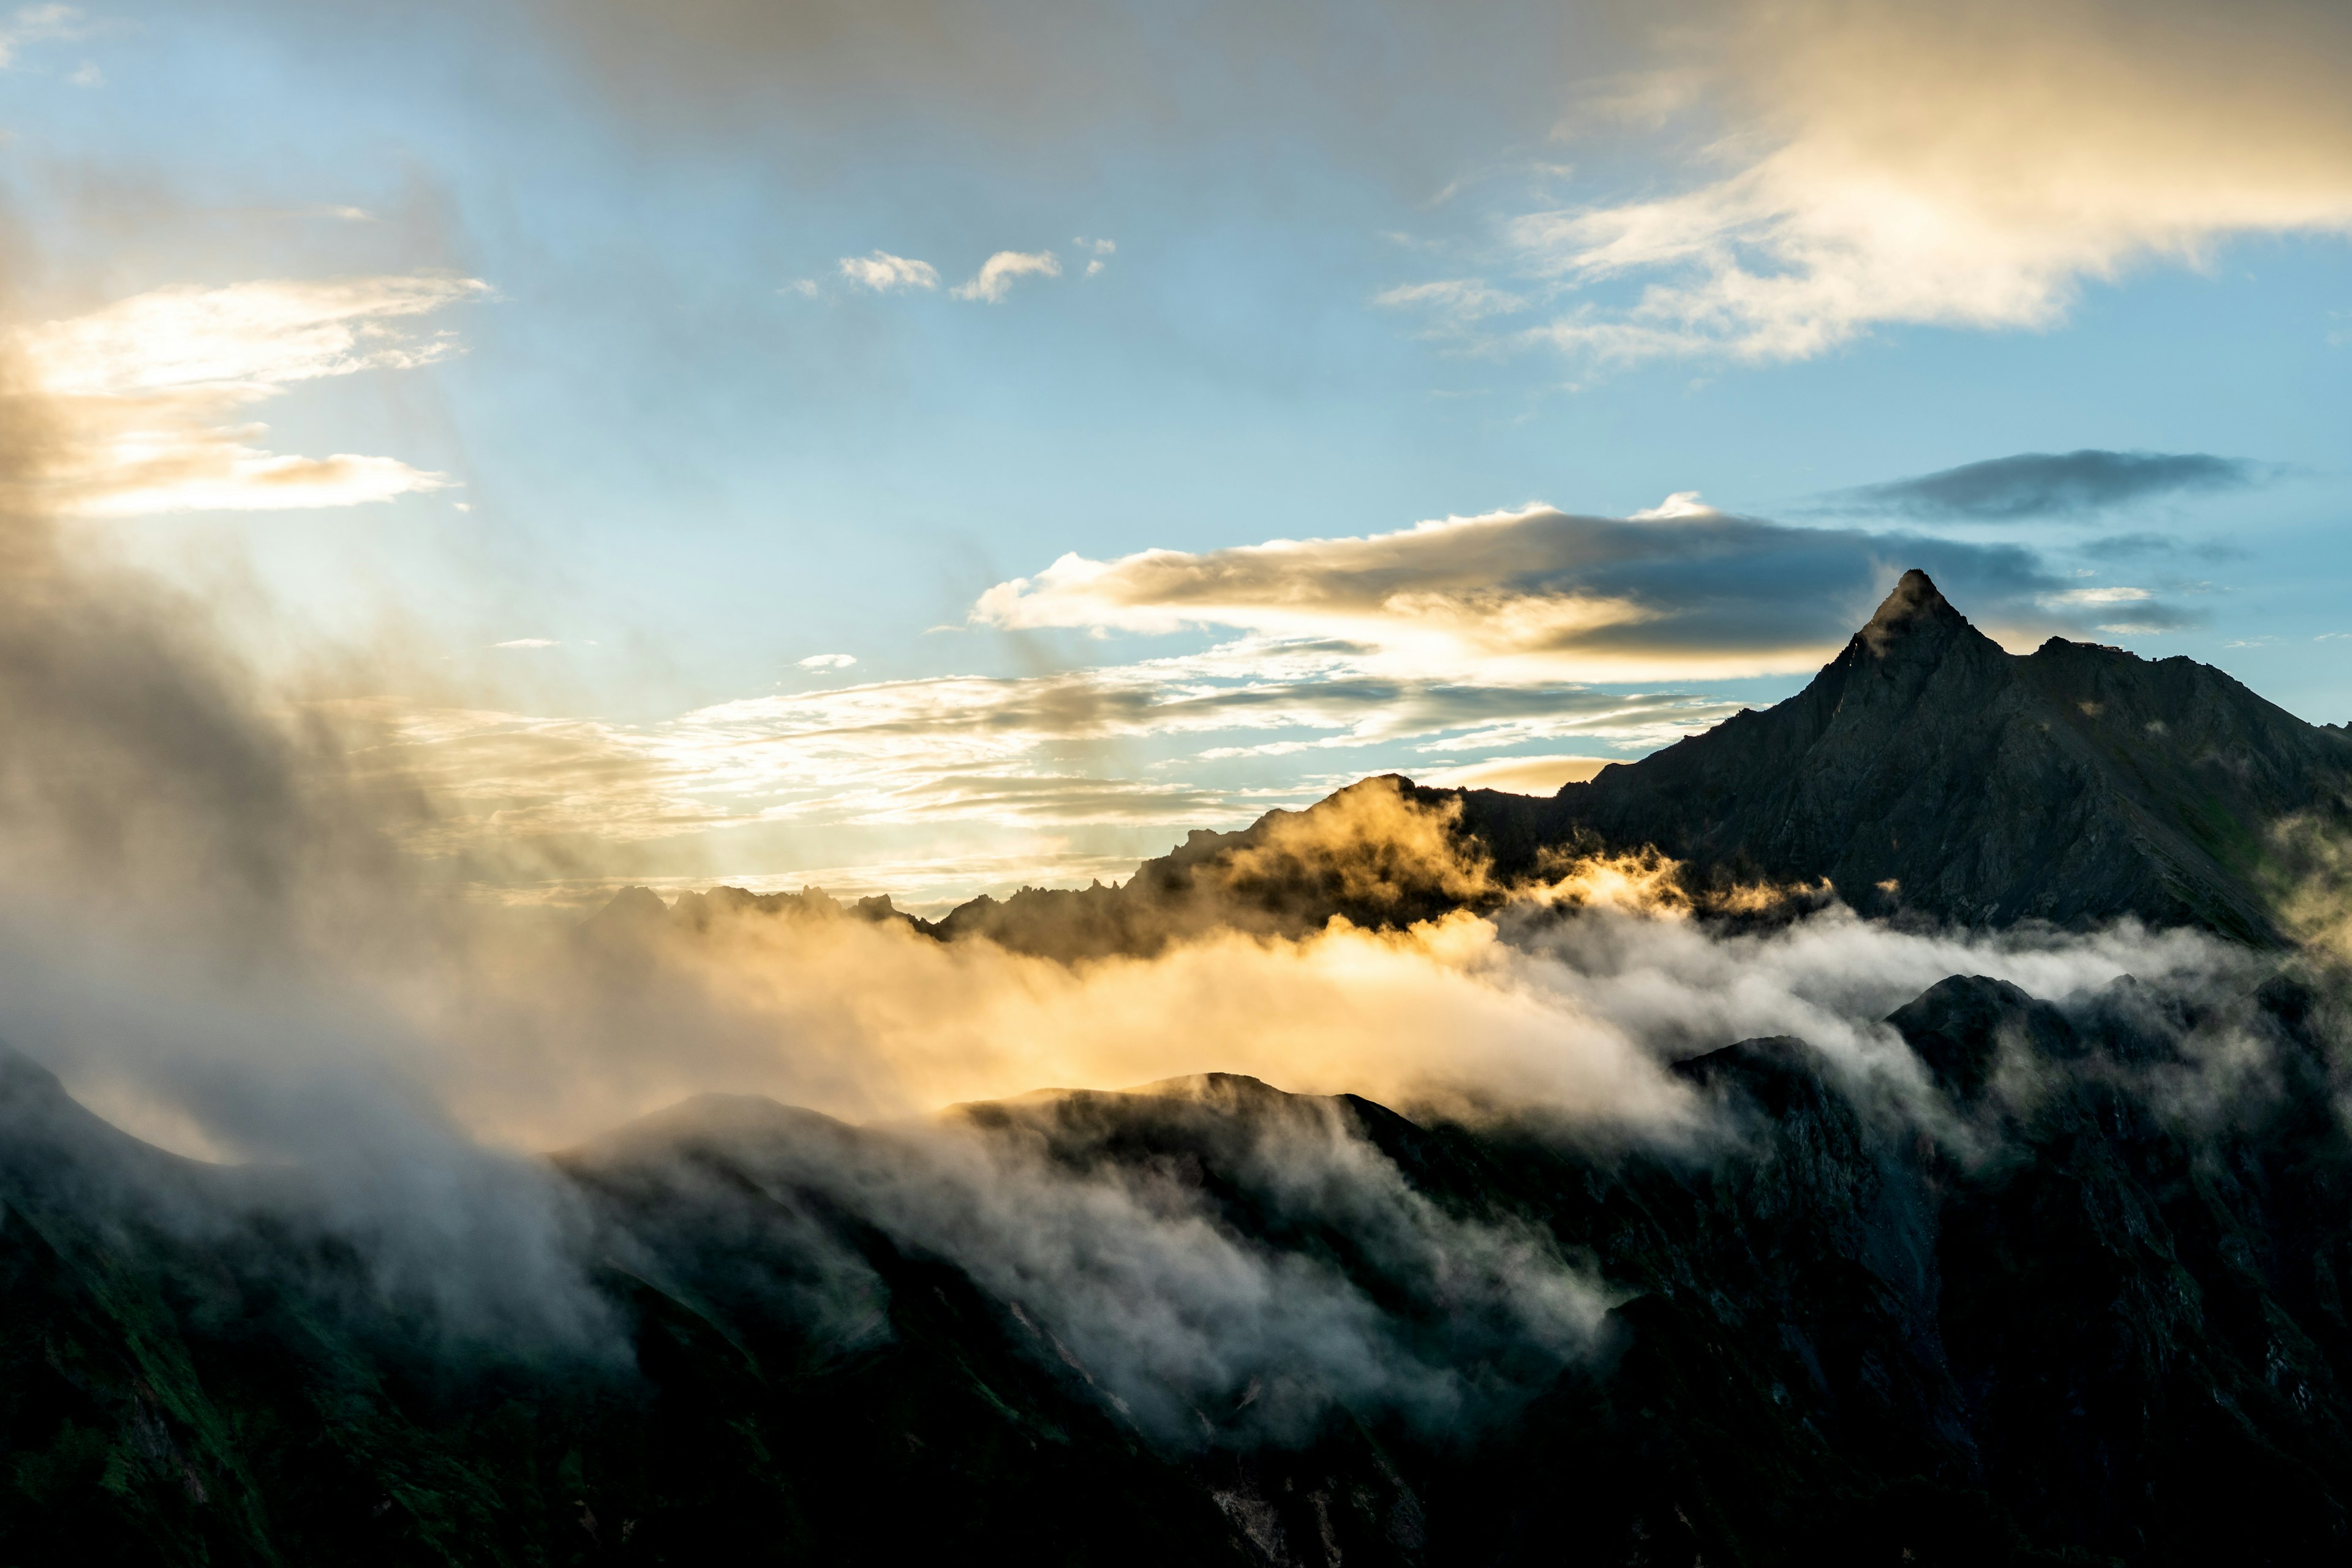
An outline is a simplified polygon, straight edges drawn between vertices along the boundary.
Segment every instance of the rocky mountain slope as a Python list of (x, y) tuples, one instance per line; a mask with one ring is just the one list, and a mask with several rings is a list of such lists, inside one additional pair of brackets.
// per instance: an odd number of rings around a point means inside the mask
[[(234, 1172), (175, 1161), (98, 1123), (20, 1058), (0, 1080), (0, 1563), (908, 1563), (980, 1555), (1064, 1563), (2307, 1563), (2345, 1554), (2352, 1479), (2352, 1145), (2332, 1107), (2331, 1037), (2310, 991), (2279, 979), (2243, 997), (2167, 997), (2130, 983), (2053, 1000), (1956, 975), (1894, 1016), (1941, 1089), (1937, 1132), (1798, 1039), (1750, 1039), (1682, 1064), (1721, 1131), (1699, 1142), (1594, 1142), (1539, 1126), (1473, 1128), (1215, 1076), (1117, 1094), (1053, 1092), (962, 1109), (925, 1128), (856, 1128), (759, 1100), (696, 1100), (558, 1158), (546, 1169), (581, 1214), (583, 1277), (614, 1328), (610, 1344), (452, 1334), (368, 1281), (362, 1247)], [(2189, 1092), (2217, 1037), (2253, 1065), (2226, 1108)], [(1543, 1303), (1589, 1283), (1597, 1318), (1563, 1334)], [(1184, 1264), (1158, 1291), (1132, 1289), (1147, 1241)]]
[[(1911, 571), (1841, 653), (1798, 695), (1538, 800), (1493, 792), (1433, 790), (1393, 780), (1402, 798), (1448, 816), (1461, 856), (1487, 862), (1497, 883), (1535, 875), (1561, 852), (1659, 850), (1683, 863), (1696, 888), (1747, 882), (1826, 884), (1857, 910), (1988, 928), (2032, 919), (2077, 928), (2131, 915), (2153, 925), (2190, 925), (2263, 946), (2289, 939), (2280, 903), (2297, 874), (2286, 830), (2352, 828), (2352, 734), (2304, 722), (2219, 671), (2180, 657), (2150, 662), (2119, 649), (2053, 638), (2031, 655), (2011, 656), (1946, 602), (1924, 573)], [(1304, 813), (1276, 813), (1238, 835), (1199, 834), (1118, 888), (974, 900), (938, 924), (942, 936), (982, 934), (1007, 945), (1066, 956), (1151, 950), (1169, 937), (1221, 921), (1296, 931), (1340, 912), (1360, 922), (1411, 919), (1479, 900), (1480, 890), (1408, 874), (1366, 896), (1311, 860), (1267, 861), (1268, 844), (1311, 838), (1297, 819), (1343, 816), (1357, 787)]]

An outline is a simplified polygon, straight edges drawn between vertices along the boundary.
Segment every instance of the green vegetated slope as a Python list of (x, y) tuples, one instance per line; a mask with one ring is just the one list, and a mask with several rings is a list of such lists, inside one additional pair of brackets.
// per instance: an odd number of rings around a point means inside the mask
[[(2310, 993), (2276, 980), (2256, 996), (2191, 1003), (2134, 985), (2046, 1003), (1995, 981), (1954, 977), (1895, 1016), (1981, 1153), (1965, 1163), (1868, 1098), (1801, 1040), (1744, 1041), (1678, 1068), (1731, 1131), (1685, 1148), (1408, 1120), (1369, 1101), (1287, 1096), (1248, 1079), (1209, 1078), (1122, 1094), (1045, 1094), (954, 1112), (948, 1148), (1001, 1151), (957, 1182), (912, 1168), (908, 1131), (863, 1130), (757, 1100), (698, 1100), (558, 1158), (553, 1175), (582, 1205), (585, 1287), (610, 1315), (610, 1341), (469, 1337), (400, 1303), (332, 1228), (95, 1123), (28, 1063), (9, 1067), (0, 1250), (0, 1563), (902, 1563), (984, 1555), (1048, 1563), (2311, 1563), (2347, 1547), (2352, 1152), (2330, 1103), (2328, 1052)], [(1003, 1237), (1068, 1235), (1115, 1254), (1120, 1227), (1056, 1231), (1047, 1207), (1115, 1191), (1219, 1257), (1254, 1260), (1405, 1365), (1454, 1373), (1444, 1400), (1355, 1384), (1319, 1342), (1252, 1352), (1242, 1318), (1202, 1328), (1213, 1364), (1163, 1386), (1095, 1352), (1055, 1268), (1094, 1265), (1044, 1246), (1013, 1258)], [(1461, 1237), (1535, 1238), (1525, 1257), (1606, 1288), (1606, 1320), (1575, 1346), (1538, 1343), (1475, 1281)], [(2182, 1043), (2221, 1016), (2263, 1058), (2264, 1088), (2220, 1117), (2177, 1102)], [(1009, 1172), (1032, 1184), (991, 1207), (956, 1207)]]

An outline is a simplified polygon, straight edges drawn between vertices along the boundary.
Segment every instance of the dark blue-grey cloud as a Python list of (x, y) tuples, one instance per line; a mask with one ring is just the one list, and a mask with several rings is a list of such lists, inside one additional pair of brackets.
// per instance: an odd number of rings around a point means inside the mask
[(1153, 550), (1108, 563), (1066, 556), (1035, 576), (996, 585), (978, 602), (976, 621), (1014, 627), (1100, 627), (1162, 634), (1186, 626), (1231, 627), (1274, 637), (1335, 637), (1367, 648), (1367, 667), (1431, 678), (1501, 675), (1584, 680), (1657, 679), (1659, 671), (1721, 675), (1800, 669), (1849, 636), (1906, 567), (1924, 567), (1963, 611), (2014, 631), (2174, 630), (2200, 618), (2141, 586), (2097, 582), (2054, 570), (2039, 552), (2020, 544), (1954, 541), (1920, 533), (1802, 527), (1717, 512), (1679, 499), (1675, 509), (1621, 519), (1574, 515), (1539, 507), (1357, 538), (1285, 540), (1200, 553)]
[(2217, 563), (2247, 559), (2249, 552), (2242, 548), (2218, 541), (2189, 542), (2156, 532), (2139, 531), (2091, 538), (2072, 548), (2084, 558), (2107, 563), (2184, 555), (2201, 561)]
[(2024, 453), (1833, 493), (1816, 510), (1844, 515), (1891, 515), (1927, 521), (2012, 521), (2090, 515), (2163, 496), (2250, 488), (2276, 477), (2276, 466), (2249, 459), (2202, 454), (2083, 449), (2063, 454)]

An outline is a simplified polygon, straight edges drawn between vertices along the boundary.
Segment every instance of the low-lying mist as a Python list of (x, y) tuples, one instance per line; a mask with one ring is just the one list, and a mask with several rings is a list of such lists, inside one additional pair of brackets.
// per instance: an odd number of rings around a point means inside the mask
[[(437, 812), (430, 790), (384, 773), (323, 698), (404, 676), (400, 660), (326, 654), (299, 680), (266, 680), (234, 654), (205, 603), (81, 550), (37, 504), (54, 446), (39, 399), (8, 395), (0, 479), (0, 1036), (118, 1124), (184, 1154), (267, 1168), (238, 1201), (297, 1215), (357, 1258), (352, 1289), (465, 1342), (558, 1343), (625, 1362), (623, 1329), (592, 1279), (618, 1258), (654, 1275), (679, 1266), (647, 1239), (601, 1227), (583, 1193), (635, 1138), (719, 1136), (691, 1114), (597, 1142), (608, 1131), (698, 1095), (759, 1096), (822, 1114), (728, 1124), (782, 1210), (825, 1203), (965, 1270), (1117, 1411), (1164, 1442), (1192, 1441), (1214, 1409), (1231, 1435), (1295, 1437), (1333, 1403), (1444, 1426), (1604, 1346), (1610, 1281), (1510, 1215), (1452, 1214), (1423, 1196), (1330, 1100), (1268, 1099), (1237, 1126), (1228, 1180), (1269, 1215), (1370, 1250), (1382, 1295), (1312, 1249), (1289, 1254), (1246, 1240), (1170, 1168), (1072, 1156), (1035, 1124), (945, 1108), (1050, 1090), (1112, 1090), (1208, 1073), (1242, 1074), (1296, 1095), (1357, 1095), (1412, 1113), (1538, 1126), (1591, 1145), (1711, 1148), (1720, 1109), (1673, 1064), (1753, 1036), (1796, 1035), (1825, 1054), (1856, 1098), (1968, 1149), (1983, 1136), (1945, 1101), (1885, 1016), (1948, 974), (1990, 974), (2051, 999), (2095, 991), (2126, 973), (2164, 995), (2224, 1000), (2250, 990), (2264, 962), (2188, 931), (1937, 932), (1866, 922), (1834, 902), (1753, 889), (1728, 907), (1789, 911), (1745, 922), (1694, 904), (1657, 858), (1561, 859), (1533, 883), (1503, 889), (1447, 815), (1375, 786), (1275, 825), (1228, 868), (1237, 886), (1311, 873), (1360, 905), (1394, 904), (1409, 884), (1462, 905), (1429, 919), (1280, 930), (1234, 904), (1194, 903), (1142, 953), (1066, 961), (819, 908), (779, 914), (717, 903), (690, 921), (636, 899), (586, 922), (466, 901), (401, 850)], [(810, 1318), (845, 1344), (877, 1330), (872, 1270), (814, 1220), (752, 1238), (793, 1250)], [(2263, 1076), (2263, 1047), (2222, 1011), (2182, 1036), (2167, 1091), (2184, 1114), (2208, 1114)], [(691, 1161), (630, 1178), (691, 1184)]]

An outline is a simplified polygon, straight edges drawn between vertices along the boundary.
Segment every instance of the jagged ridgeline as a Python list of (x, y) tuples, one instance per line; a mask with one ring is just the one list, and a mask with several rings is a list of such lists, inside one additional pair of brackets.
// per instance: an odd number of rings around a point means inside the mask
[(1340, 913), (1362, 925), (1410, 921), (1460, 906), (1485, 910), (1575, 856), (1655, 851), (1675, 861), (1675, 882), (1702, 905), (1742, 887), (1829, 889), (1856, 910), (1983, 928), (2039, 920), (2075, 929), (2127, 916), (2273, 946), (2294, 934), (2289, 903), (2310, 870), (2308, 847), (2352, 826), (2352, 733), (2300, 721), (2221, 672), (2182, 657), (2150, 662), (2116, 648), (2051, 638), (2030, 656), (2011, 656), (1950, 606), (1924, 573), (1911, 570), (1842, 652), (1799, 695), (1562, 789), (1550, 799), (1370, 779), (1301, 814), (1276, 812), (1234, 835), (1201, 832), (1117, 888), (1024, 892), (965, 904), (929, 929), (1059, 957), (1152, 952), (1167, 941), (1219, 924), (1296, 934)]
[[(1977, 633), (1916, 572), (1804, 693), (1543, 801), (1375, 781), (1236, 835), (1202, 834), (1119, 887), (971, 903), (935, 925), (816, 895), (621, 896), (580, 933), (591, 957), (690, 948), (741, 922), (876, 921), (875, 940), (941, 959), (1008, 947), (1100, 972), (1232, 927), (1270, 939), (1482, 912), (1541, 963), (1565, 968), (1660, 933), (1709, 947), (1721, 974), (1864, 931), (1987, 963), (2194, 946), (2199, 964), (2044, 988), (1966, 972), (1878, 1002), (1834, 1040), (1723, 1035), (1658, 1053), (1683, 1114), (1636, 1124), (1505, 1107), (1451, 1113), (1209, 1073), (1111, 1093), (1053, 1089), (865, 1127), (750, 1096), (703, 1096), (448, 1197), (529, 1215), (541, 1250), (488, 1258), (466, 1292), (434, 1273), (434, 1212), (357, 1225), (294, 1169), (212, 1166), (155, 1151), (89, 1114), (33, 1062), (0, 1062), (0, 1563), (1101, 1563), (1311, 1564), (2312, 1563), (2352, 1551), (2352, 1139), (2346, 1136), (2347, 992), (2323, 943), (2352, 741), (2293, 719), (2210, 668), (2059, 642), (2016, 658)], [(2066, 949), (2059, 933), (2129, 920), (2175, 935)]]

